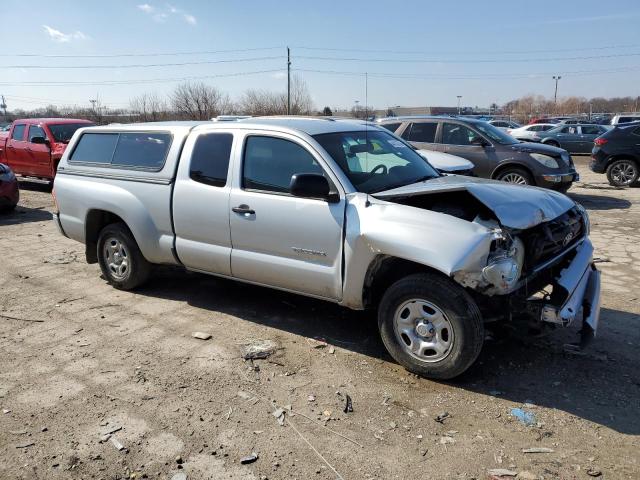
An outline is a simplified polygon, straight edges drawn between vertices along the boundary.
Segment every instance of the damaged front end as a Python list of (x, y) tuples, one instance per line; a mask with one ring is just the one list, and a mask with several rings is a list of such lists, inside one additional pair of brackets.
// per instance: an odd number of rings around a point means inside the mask
[(598, 325), (600, 306), (600, 275), (593, 263), (593, 247), (589, 239), (589, 220), (585, 210), (565, 196), (551, 192), (492, 183), (451, 182), (444, 180), (439, 184), (427, 186), (412, 186), (385, 193), (384, 200), (453, 216), (485, 227), (491, 236), (490, 248), (473, 252), (474, 262), (462, 262), (449, 273), (453, 279), (468, 290), (476, 301), (486, 322), (526, 320), (530, 330), (542, 331), (546, 326), (569, 326), (582, 316), (583, 321), (582, 336), (583, 343), (594, 336)]

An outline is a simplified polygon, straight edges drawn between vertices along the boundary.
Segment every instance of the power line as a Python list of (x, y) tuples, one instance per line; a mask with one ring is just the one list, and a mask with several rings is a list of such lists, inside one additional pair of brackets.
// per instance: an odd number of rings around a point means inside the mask
[(171, 63), (141, 64), (109, 65), (67, 65), (63, 66), (57, 65), (14, 65), (0, 66), (0, 68), (27, 69), (119, 69), (140, 68), (163, 67), (193, 66), (198, 65), (205, 65), (229, 63), (236, 63), (269, 60), (282, 59), (282, 56), (269, 56), (265, 57), (259, 57), (236, 59), (230, 59), (206, 61)]
[(139, 53), (105, 54), (51, 54), (29, 53), (0, 53), (0, 57), (24, 57), (47, 58), (122, 58), (174, 56), (197, 55), (206, 55), (222, 53), (229, 53), (246, 52), (270, 50), (280, 49), (283, 47), (259, 47), (257, 48), (234, 49), (226, 50), (200, 51), (166, 52)]
[(523, 50), (490, 50), (472, 51), (468, 50), (460, 51), (444, 51), (440, 50), (436, 51), (412, 50), (378, 49), (337, 48), (321, 47), (295, 46), (291, 47), (293, 49), (316, 51), (356, 52), (363, 53), (384, 53), (406, 55), (431, 55), (436, 54), (445, 55), (468, 54), (474, 53), (491, 54), (516, 54), (518, 55), (536, 53), (551, 53), (587, 51), (597, 51), (613, 49), (634, 48), (640, 47), (640, 44), (627, 44), (625, 45), (616, 45), (589, 47), (573, 48), (551, 49)]
[(245, 76), (269, 73), (282, 72), (281, 68), (277, 69), (272, 69), (253, 71), (196, 76), (165, 78), (139, 79), (131, 80), (86, 81), (51, 81), (11, 82), (0, 82), (1, 86), (84, 86), (107, 85), (130, 85), (160, 83), (167, 83), (218, 78)]
[(623, 58), (640, 56), (640, 53), (629, 53), (625, 54), (594, 55), (588, 56), (560, 57), (529, 58), (507, 59), (458, 59), (454, 60), (446, 59), (409, 59), (387, 58), (370, 58), (348, 57), (305, 56), (296, 56), (297, 59), (327, 61), (367, 62), (402, 63), (428, 63), (451, 64), (486, 63), (523, 63), (540, 62), (563, 61), (590, 60), (612, 58)]

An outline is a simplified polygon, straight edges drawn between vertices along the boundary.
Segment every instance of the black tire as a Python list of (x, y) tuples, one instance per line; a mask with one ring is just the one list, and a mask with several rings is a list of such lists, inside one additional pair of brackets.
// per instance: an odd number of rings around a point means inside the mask
[(570, 188), (572, 184), (570, 183), (564, 183), (559, 186), (554, 188), (554, 190), (561, 193), (566, 194)]
[(560, 145), (557, 141), (553, 140), (549, 140), (551, 141), (543, 142), (542, 142), (543, 144), (555, 147), (560, 148)]
[(0, 213), (4, 213), (7, 214), (12, 212), (16, 209), (17, 205), (18, 204), (15, 204), (11, 205), (7, 205), (0, 207)]
[[(499, 172), (495, 178), (500, 181), (517, 184), (524, 185), (531, 185), (535, 186), (535, 181), (531, 173), (526, 170), (522, 168), (514, 167), (508, 167), (503, 170)], [(510, 180), (510, 178), (515, 178), (515, 176), (519, 176), (523, 181), (525, 183), (518, 183)]]
[[(98, 261), (103, 274), (107, 280), (113, 287), (123, 290), (132, 290), (142, 285), (148, 280), (151, 270), (151, 264), (145, 259), (128, 227), (123, 223), (114, 223), (103, 228), (98, 237), (97, 248)], [(107, 252), (110, 248), (112, 255), (111, 264)], [(118, 250), (117, 255), (113, 253), (114, 249)]]
[(615, 160), (608, 165), (606, 172), (607, 179), (610, 185), (618, 187), (627, 187), (636, 184), (640, 175), (640, 170), (637, 162), (631, 159), (618, 159), (620, 160)]
[[(382, 340), (392, 357), (409, 371), (424, 377), (439, 379), (451, 379), (461, 374), (471, 366), (477, 358), (482, 348), (484, 339), (484, 326), (480, 312), (474, 301), (464, 289), (446, 277), (432, 273), (422, 273), (408, 276), (394, 283), (384, 294), (378, 309), (378, 324)], [(453, 331), (446, 334), (450, 343), (444, 357), (433, 360), (422, 360), (418, 357), (427, 358), (428, 347), (418, 356), (412, 354), (405, 334), (396, 332), (396, 315), (403, 316), (403, 306), (415, 299), (419, 299), (439, 309), (444, 316)], [(433, 338), (440, 337), (439, 332)]]

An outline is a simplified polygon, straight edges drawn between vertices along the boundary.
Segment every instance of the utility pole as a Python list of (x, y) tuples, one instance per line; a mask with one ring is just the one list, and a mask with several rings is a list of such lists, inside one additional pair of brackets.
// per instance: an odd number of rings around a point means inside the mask
[(287, 47), (287, 115), (291, 115), (291, 100), (290, 95), (291, 97), (290, 91), (291, 83), (290, 66), (291, 68), (290, 53), (290, 49), (291, 48)]
[(457, 110), (459, 116), (461, 113), (461, 100), (462, 96), (461, 95), (457, 95), (458, 103)]
[(555, 86), (554, 101), (554, 105), (557, 105), (557, 96), (558, 86), (558, 82), (562, 77), (558, 75), (559, 76), (555, 76), (551, 77), (555, 80)]
[(6, 121), (7, 111), (7, 107), (4, 95), (1, 96), (0, 108), (3, 110), (3, 114)]
[(365, 120), (367, 119), (368, 113), (368, 73), (365, 72)]

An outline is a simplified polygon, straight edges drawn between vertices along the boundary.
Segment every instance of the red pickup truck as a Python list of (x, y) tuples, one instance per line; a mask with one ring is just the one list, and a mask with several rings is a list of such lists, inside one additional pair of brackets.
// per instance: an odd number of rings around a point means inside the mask
[(51, 180), (55, 177), (58, 163), (69, 141), (77, 129), (93, 125), (91, 121), (79, 119), (38, 118), (15, 120), (8, 132), (0, 132), (0, 163), (8, 164), (15, 174)]

